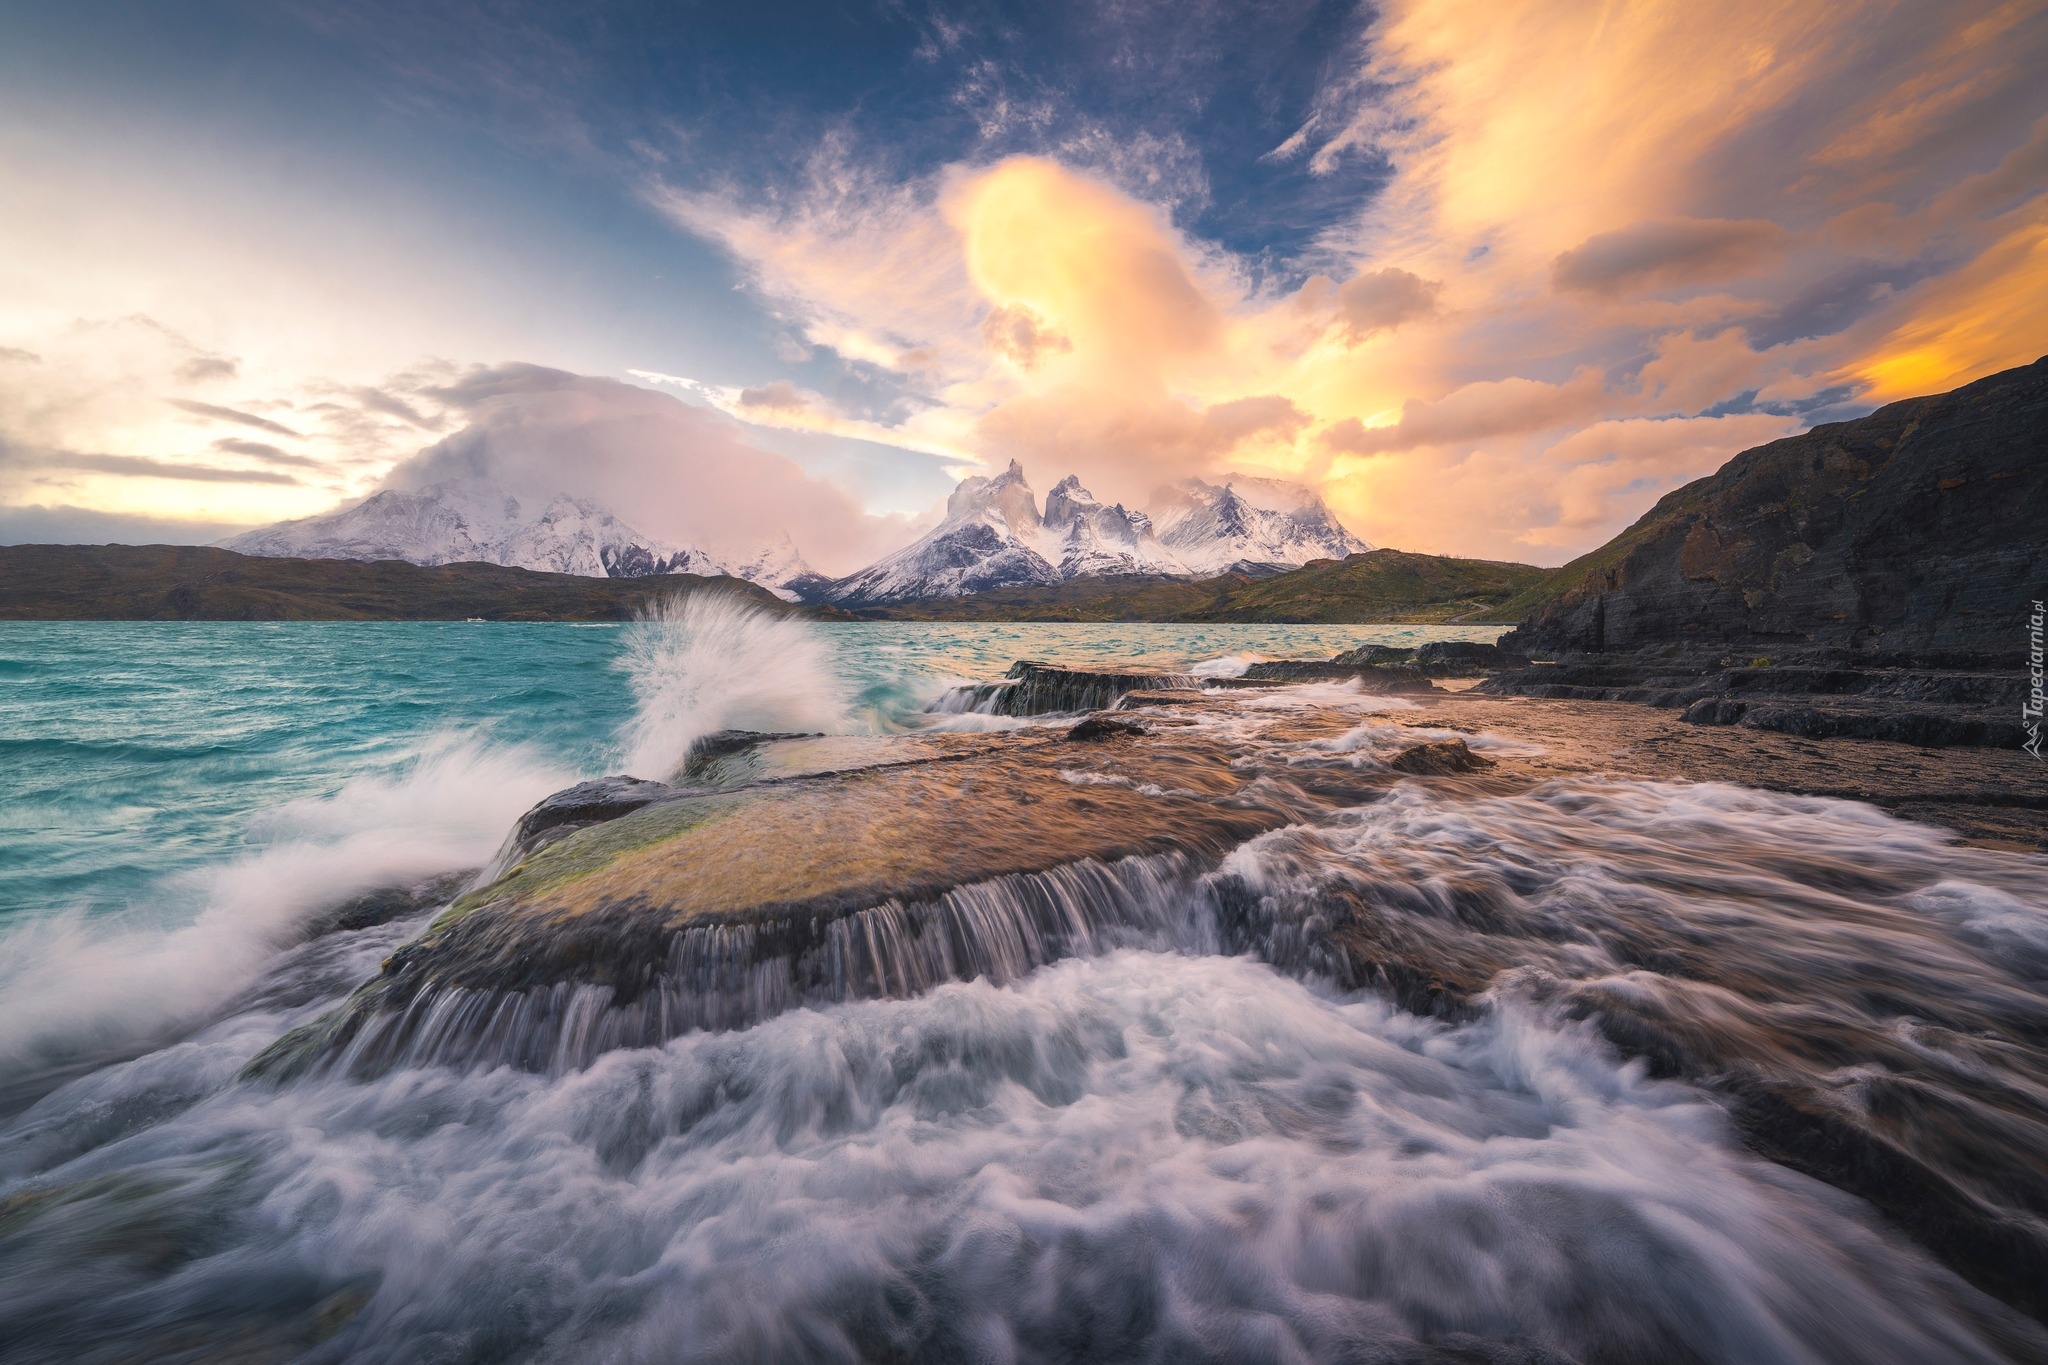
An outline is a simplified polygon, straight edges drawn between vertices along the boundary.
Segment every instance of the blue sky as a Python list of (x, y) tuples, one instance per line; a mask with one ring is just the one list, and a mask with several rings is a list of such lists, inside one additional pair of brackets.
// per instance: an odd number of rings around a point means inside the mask
[[(1309, 481), (1375, 541), (1549, 562), (1605, 538), (1662, 492), (1764, 438), (2033, 357), (2041, 316), (1998, 303), (2038, 279), (2043, 97), (2025, 73), (2048, 48), (2039, 12), (1964, 3), (1934, 14), (1858, 5), (1741, 3), (1717, 20), (1644, 3), (1596, 17), (1524, 0), (1388, 4), (108, 4), (0, 6), (0, 247), (0, 538), (79, 532), (198, 536), (356, 498), (473, 414), (436, 399), (465, 370), (519, 361), (651, 387), (723, 414), (737, 440), (834, 487), (870, 522), (832, 552), (856, 556), (900, 534), (965, 471), (1020, 457), (1042, 487), (1070, 469), (1132, 502), (1172, 475), (1248, 472)], [(270, 421), (294, 436), (250, 454), (247, 422), (204, 427), (192, 403)]]

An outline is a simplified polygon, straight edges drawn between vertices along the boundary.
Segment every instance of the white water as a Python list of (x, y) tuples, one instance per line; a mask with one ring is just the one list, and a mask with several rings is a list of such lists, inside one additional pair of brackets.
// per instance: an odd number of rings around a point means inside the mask
[(156, 899), (123, 916), (88, 918), (76, 910), (19, 923), (0, 938), (0, 1077), (67, 1058), (121, 1050), (193, 1023), (248, 986), (325, 911), (364, 892), (414, 883), (452, 870), (482, 866), (527, 807), (576, 778), (525, 749), (441, 736), (393, 770), (358, 776), (327, 797), (295, 800), (252, 822), (249, 851), (219, 865), (171, 877), (159, 885)]
[[(618, 1054), (560, 1081), (512, 1072), (405, 1071), (374, 1083), (236, 1088), (74, 1162), (60, 1178), (115, 1177), (27, 1231), (22, 1251), (189, 1218), (193, 1198), (242, 1231), (238, 1242), (166, 1279), (102, 1280), (102, 1322), (143, 1313), (165, 1323), (235, 1294), (258, 1310), (359, 1285), (366, 1306), (317, 1359), (854, 1360), (909, 1349), (928, 1359), (1350, 1360), (1396, 1358), (1406, 1343), (1518, 1338), (1609, 1359), (1922, 1362), (1996, 1359), (1963, 1323), (1977, 1296), (1874, 1228), (1852, 1200), (1739, 1152), (1719, 1111), (1686, 1087), (1649, 1082), (1583, 1034), (1513, 1003), (1462, 1028), (1426, 1022), (1369, 999), (1334, 999), (1245, 960), (1129, 952), (1047, 968), (1014, 988), (950, 985), (921, 998), (798, 1011), (755, 1028)], [(62, 1264), (15, 1257), (0, 1290), (0, 1320), (32, 1321), (76, 1292)], [(98, 1103), (119, 1103), (122, 1075), (92, 1081)], [(53, 1096), (44, 1111), (81, 1108), (77, 1095)]]
[(637, 702), (636, 715), (622, 743), (624, 769), (639, 776), (664, 780), (677, 774), (696, 740), (726, 728), (774, 732), (843, 732), (850, 727), (851, 694), (837, 670), (829, 643), (805, 621), (765, 615), (736, 597), (702, 592), (660, 604), (630, 628), (619, 666), (628, 672)]

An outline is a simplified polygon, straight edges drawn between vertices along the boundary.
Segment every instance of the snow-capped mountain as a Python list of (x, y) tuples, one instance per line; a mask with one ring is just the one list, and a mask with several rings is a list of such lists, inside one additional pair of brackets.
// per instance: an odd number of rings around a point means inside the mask
[(478, 562), (593, 577), (637, 577), (677, 573), (747, 578), (792, 601), (797, 595), (785, 586), (793, 580), (815, 578), (788, 538), (743, 561), (731, 564), (695, 547), (678, 547), (639, 532), (600, 504), (559, 493), (547, 499), (523, 498), (477, 480), (435, 483), (415, 491), (386, 489), (340, 511), (265, 527), (222, 542), (224, 548), (252, 555), (367, 560), (396, 559), (423, 565)]
[(1152, 513), (1103, 504), (1070, 475), (1049, 491), (1042, 515), (1021, 467), (1014, 460), (1002, 475), (965, 479), (950, 497), (943, 522), (920, 539), (856, 574), (832, 583), (806, 585), (806, 597), (852, 606), (979, 593), (1002, 587), (1051, 583), (1110, 575), (1207, 576), (1238, 568), (1272, 572), (1299, 566), (1314, 558), (1339, 558), (1371, 548), (1343, 527), (1312, 491), (1276, 480), (1235, 478), (1217, 486), (1192, 478), (1165, 492)]
[(821, 595), (832, 602), (856, 605), (931, 597), (968, 595), (1004, 586), (1062, 582), (1061, 573), (1045, 555), (1045, 526), (1020, 466), (1014, 462), (997, 478), (973, 477), (964, 480), (950, 497), (942, 524), (904, 548), (823, 589)]
[(1143, 512), (1127, 511), (1121, 504), (1103, 505), (1070, 474), (1053, 487), (1046, 498), (1043, 528), (1057, 555), (1056, 562), (1062, 578), (1136, 574), (1177, 575), (1186, 572), (1186, 566), (1156, 539), (1151, 518)]
[(1310, 489), (1280, 480), (1235, 476), (1219, 486), (1191, 478), (1165, 491), (1152, 512), (1157, 538), (1191, 573), (1215, 574), (1237, 566), (1294, 568), (1318, 558), (1341, 558), (1371, 547), (1348, 531)]

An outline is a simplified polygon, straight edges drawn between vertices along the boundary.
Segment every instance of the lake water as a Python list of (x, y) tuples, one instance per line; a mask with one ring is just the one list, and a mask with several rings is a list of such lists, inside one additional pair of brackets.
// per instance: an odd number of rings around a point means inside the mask
[[(1493, 628), (812, 624), (727, 615), (661, 625), (0, 624), (0, 1361), (776, 1361), (1911, 1362), (2048, 1360), (2048, 1333), (2007, 1303), (2027, 1296), (1954, 1246), (2009, 1302), (1963, 1280), (1865, 1201), (1744, 1144), (1742, 1075), (1897, 1126), (1899, 1174), (1958, 1191), (2012, 1242), (2005, 1269), (2039, 1254), (2048, 1087), (2048, 860), (1976, 849), (1862, 806), (1714, 786), (1579, 779), (1487, 795), (1403, 782), (1369, 803), (1307, 799), (1413, 738), (1384, 715), (1407, 703), (1312, 686), (1195, 725), (1239, 756), (1245, 802), (1289, 779), (1292, 819), (1208, 869), (1129, 863), (1125, 929), (1008, 980), (948, 980), (905, 998), (843, 999), (538, 1071), (457, 1061), (251, 1080), (249, 1060), (346, 999), (430, 914), (340, 929), (323, 917), (344, 900), (486, 864), (533, 801), (588, 775), (669, 775), (697, 736), (726, 727), (884, 735), (1021, 722), (925, 709), (955, 683), (996, 678), (1017, 658), (1231, 674), (1256, 657), (1321, 658), (1362, 643), (1491, 638)], [(1388, 947), (1484, 985), (1455, 1009), (1414, 1013), (1388, 980), (1339, 981), (1299, 932), (1348, 905), (1369, 908)], [(1617, 1047), (1627, 1010), (1737, 1060), (1648, 1062)], [(1062, 780), (1132, 786), (1105, 750)], [(992, 883), (979, 907), (992, 924), (1015, 909)]]

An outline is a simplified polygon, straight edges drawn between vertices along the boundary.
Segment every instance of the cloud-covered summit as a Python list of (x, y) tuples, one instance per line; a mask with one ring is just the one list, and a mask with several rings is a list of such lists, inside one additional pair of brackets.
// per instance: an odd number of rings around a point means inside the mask
[[(329, 516), (232, 542), (261, 553), (315, 553), (325, 534), (350, 558), (377, 536), (390, 537), (401, 558), (407, 535), (450, 545), (434, 562), (475, 549), (487, 557), (518, 554), (517, 562), (579, 573), (621, 572), (604, 554), (638, 546), (675, 565), (641, 566), (631, 571), (702, 570), (747, 563), (792, 542), (812, 564), (844, 570), (894, 545), (910, 530), (907, 521), (869, 515), (843, 490), (808, 475), (791, 460), (746, 443), (740, 424), (663, 393), (528, 363), (474, 369), (428, 391), (461, 427), (394, 467), (353, 518)], [(565, 518), (594, 528), (551, 539), (534, 527)], [(417, 529), (393, 525), (393, 517), (440, 519)], [(536, 537), (571, 547), (543, 552)]]

